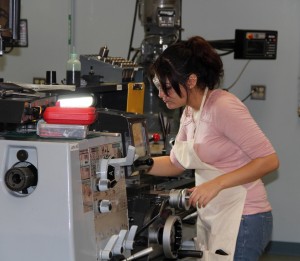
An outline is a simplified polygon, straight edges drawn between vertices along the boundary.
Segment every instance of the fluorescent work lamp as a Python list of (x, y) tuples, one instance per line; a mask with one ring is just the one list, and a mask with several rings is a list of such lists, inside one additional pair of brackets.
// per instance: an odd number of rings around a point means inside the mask
[(85, 108), (90, 107), (95, 105), (95, 100), (93, 95), (91, 94), (86, 95), (84, 94), (75, 94), (77, 95), (72, 94), (70, 95), (63, 95), (59, 96), (57, 102), (57, 106), (61, 107), (76, 108)]

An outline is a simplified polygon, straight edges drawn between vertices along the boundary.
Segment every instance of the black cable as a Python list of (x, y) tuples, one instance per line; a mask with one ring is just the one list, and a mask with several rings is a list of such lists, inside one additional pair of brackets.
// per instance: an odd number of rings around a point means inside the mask
[(234, 51), (235, 40), (211, 40), (213, 41), (208, 41), (213, 48), (220, 51), (223, 51), (223, 53), (219, 53), (220, 56), (224, 56), (233, 53)]
[(9, 50), (5, 50), (4, 53), (7, 54), (13, 51), (14, 47), (12, 45)]
[(212, 41), (208, 41), (211, 45), (213, 48), (221, 50), (234, 50), (235, 40), (210, 40)]
[(138, 4), (139, 0), (136, 0), (135, 6), (134, 17), (132, 27), (130, 42), (129, 47), (128, 53), (127, 60), (129, 60), (132, 49), (132, 45), (134, 34), (135, 26), (136, 22), (136, 18), (137, 14)]
[(244, 72), (251, 60), (248, 60), (244, 66), (242, 70), (235, 81), (227, 88), (226, 87), (227, 91), (231, 89), (231, 88), (235, 86), (235, 85), (238, 81)]
[(132, 62), (135, 62), (135, 60), (138, 55), (141, 51), (140, 49), (132, 49), (132, 51), (136, 51), (135, 52), (132, 58), (131, 59)]
[(230, 54), (234, 52), (234, 50), (231, 50), (223, 53), (219, 53), (220, 56), (224, 56)]
[(252, 94), (254, 91), (251, 91), (245, 98), (241, 100), (243, 102), (249, 98)]

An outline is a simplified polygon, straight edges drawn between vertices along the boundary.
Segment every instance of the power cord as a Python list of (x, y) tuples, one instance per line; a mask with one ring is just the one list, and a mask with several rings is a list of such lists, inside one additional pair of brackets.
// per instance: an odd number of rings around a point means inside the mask
[(257, 91), (255, 88), (253, 89), (252, 89), (250, 93), (243, 99), (241, 101), (243, 102), (248, 99), (251, 95)]
[(231, 88), (235, 86), (235, 85), (238, 81), (244, 72), (251, 60), (248, 60), (244, 66), (242, 70), (235, 81), (227, 88), (226, 89), (227, 91), (231, 89)]

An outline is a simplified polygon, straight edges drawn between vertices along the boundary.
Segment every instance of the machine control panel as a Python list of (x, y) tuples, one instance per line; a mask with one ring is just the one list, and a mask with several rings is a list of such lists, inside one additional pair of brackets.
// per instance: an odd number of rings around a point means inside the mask
[(235, 30), (235, 35), (234, 59), (276, 59), (278, 37), (277, 39), (278, 31), (250, 30)]

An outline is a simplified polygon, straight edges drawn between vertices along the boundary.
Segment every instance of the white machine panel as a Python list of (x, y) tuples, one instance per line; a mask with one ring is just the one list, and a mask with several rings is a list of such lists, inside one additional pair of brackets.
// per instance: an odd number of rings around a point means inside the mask
[[(100, 257), (108, 242), (113, 236), (128, 230), (128, 221), (125, 176), (123, 167), (115, 167), (111, 165), (109, 160), (115, 158), (122, 158), (122, 143), (120, 134), (109, 133), (99, 135), (89, 139), (81, 140), (47, 140), (43, 139), (17, 140), (0, 140), (0, 204), (1, 208), (0, 223), (0, 260), (7, 261), (14, 261), (18, 260), (29, 261), (91, 261), (106, 260)], [(107, 175), (109, 185), (106, 190), (98, 191), (99, 171), (103, 159), (108, 168)], [(18, 167), (28, 167), (28, 164), (33, 170), (19, 176)], [(33, 178), (38, 179), (28, 187), (21, 187), (24, 182), (30, 183)], [(22, 189), (18, 190), (19, 185)]]

